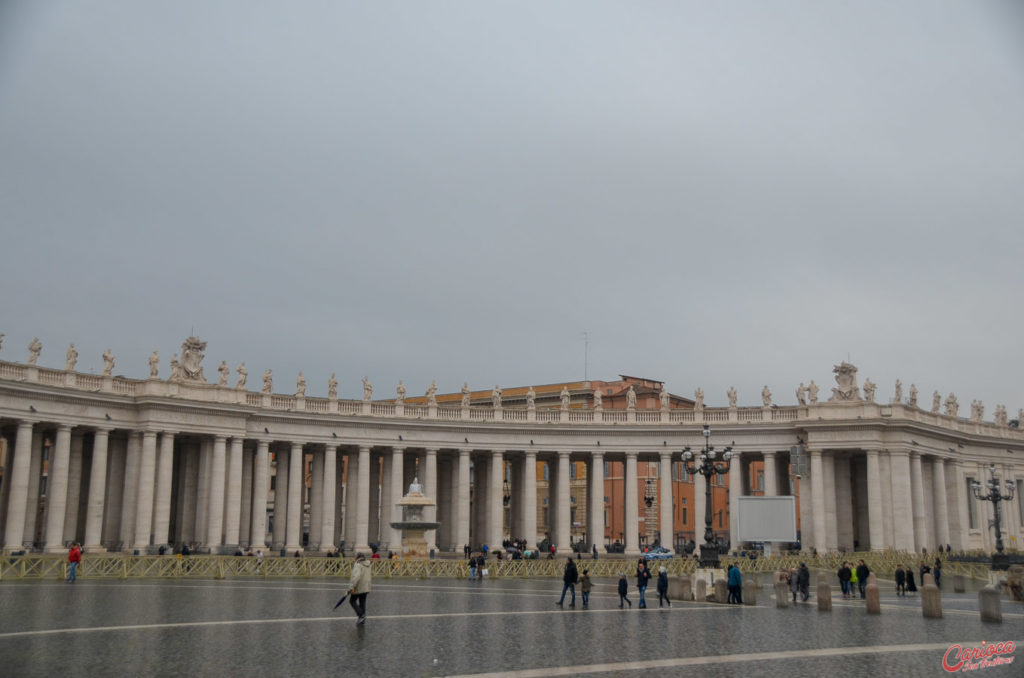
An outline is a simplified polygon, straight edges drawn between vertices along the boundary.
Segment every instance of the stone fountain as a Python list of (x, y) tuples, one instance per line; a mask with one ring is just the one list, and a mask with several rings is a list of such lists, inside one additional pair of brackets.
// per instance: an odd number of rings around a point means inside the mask
[(397, 504), (402, 507), (403, 520), (389, 523), (392, 528), (402, 530), (402, 557), (412, 559), (424, 559), (428, 558), (427, 543), (424, 535), (427, 530), (436, 530), (441, 523), (424, 521), (424, 508), (435, 505), (435, 501), (423, 495), (421, 486), (418, 482), (418, 478), (414, 478), (413, 482), (410, 486), (408, 492)]

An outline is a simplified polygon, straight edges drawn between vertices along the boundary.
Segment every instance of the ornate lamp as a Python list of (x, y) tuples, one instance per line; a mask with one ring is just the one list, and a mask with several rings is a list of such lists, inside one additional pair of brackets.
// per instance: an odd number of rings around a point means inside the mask
[(996, 552), (992, 557), (992, 570), (1007, 570), (1009, 566), (1009, 555), (1004, 553), (1004, 545), (1002, 539), (1000, 525), (1000, 501), (1010, 501), (1014, 498), (1015, 488), (1013, 482), (1009, 480), (1005, 480), (1005, 495), (1002, 491), (1000, 481), (995, 474), (996, 470), (995, 465), (991, 464), (989, 468), (990, 478), (985, 485), (975, 480), (971, 488), (976, 499), (983, 501), (989, 501), (993, 502), (994, 519), (991, 523), (994, 527), (996, 536)]
[(705, 440), (704, 448), (700, 453), (699, 460), (694, 460), (694, 455), (689, 446), (685, 447), (683, 453), (683, 462), (689, 474), (699, 474), (705, 476), (705, 529), (704, 542), (701, 546), (700, 565), (704, 567), (718, 568), (719, 564), (719, 555), (718, 546), (715, 540), (712, 525), (713, 513), (712, 490), (712, 480), (715, 475), (722, 476), (726, 475), (729, 471), (733, 454), (731, 445), (726, 447), (720, 454), (710, 443), (710, 427), (705, 424), (702, 429)]

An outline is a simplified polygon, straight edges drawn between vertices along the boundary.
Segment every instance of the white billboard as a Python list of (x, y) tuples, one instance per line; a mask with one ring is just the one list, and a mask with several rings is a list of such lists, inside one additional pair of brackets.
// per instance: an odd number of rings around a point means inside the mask
[(795, 496), (777, 496), (769, 497), (745, 496), (737, 498), (738, 504), (737, 539), (741, 541), (762, 542), (797, 542)]

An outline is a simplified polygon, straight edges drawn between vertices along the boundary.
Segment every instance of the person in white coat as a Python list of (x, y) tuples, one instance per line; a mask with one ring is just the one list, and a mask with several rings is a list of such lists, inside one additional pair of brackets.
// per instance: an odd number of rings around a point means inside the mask
[(357, 615), (357, 625), (364, 625), (366, 621), (366, 598), (371, 589), (372, 574), (370, 564), (362, 553), (358, 553), (352, 569), (349, 591), (350, 604)]

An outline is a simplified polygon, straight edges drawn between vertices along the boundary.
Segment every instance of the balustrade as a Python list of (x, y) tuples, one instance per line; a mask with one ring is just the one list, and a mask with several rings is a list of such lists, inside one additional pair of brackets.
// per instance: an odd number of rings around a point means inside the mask
[(66, 382), (66, 372), (42, 368), (40, 368), (38, 374), (39, 382), (48, 385), (63, 386)]
[(377, 416), (395, 416), (395, 405), (390, 403), (371, 403), (371, 414)]

